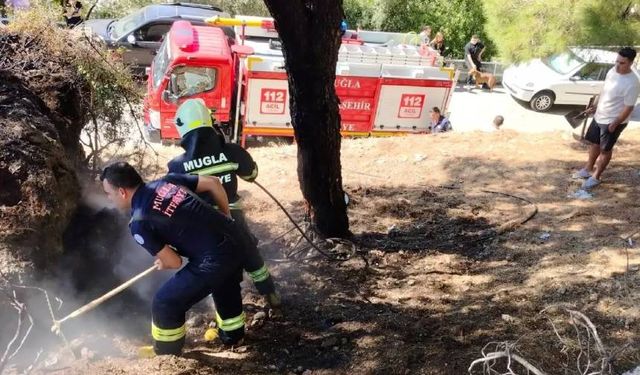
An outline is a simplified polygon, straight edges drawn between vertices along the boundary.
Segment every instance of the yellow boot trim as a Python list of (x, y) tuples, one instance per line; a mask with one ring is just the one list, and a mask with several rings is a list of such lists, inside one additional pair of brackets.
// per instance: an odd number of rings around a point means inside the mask
[(260, 282), (266, 280), (270, 275), (270, 274), (265, 264), (261, 268), (255, 271), (249, 273), (250, 278), (255, 282)]
[(236, 330), (242, 328), (245, 324), (245, 314), (244, 312), (239, 315), (235, 317), (223, 320), (216, 311), (216, 322), (219, 329), (225, 331), (231, 331)]
[(181, 327), (172, 329), (164, 329), (157, 327), (152, 321), (152, 328), (151, 330), (153, 339), (157, 341), (164, 342), (172, 342), (177, 341), (186, 336), (186, 328), (184, 324)]

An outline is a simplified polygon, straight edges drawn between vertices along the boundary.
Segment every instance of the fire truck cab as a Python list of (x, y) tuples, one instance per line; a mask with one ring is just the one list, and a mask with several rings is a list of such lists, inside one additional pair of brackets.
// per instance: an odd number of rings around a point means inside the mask
[[(180, 138), (173, 122), (177, 107), (186, 98), (202, 98), (214, 114), (215, 119), (228, 133), (234, 141), (244, 143), (248, 136), (293, 136), (289, 105), (288, 79), (283, 55), (272, 19), (242, 16), (234, 19), (215, 17), (206, 21), (210, 26), (193, 26), (187, 21), (174, 22), (148, 72), (148, 87), (144, 105), (145, 130), (150, 141), (175, 140)], [(454, 69), (442, 67), (441, 55), (427, 46), (416, 46), (414, 42), (407, 42), (408, 34), (365, 31), (348, 31), (343, 38), (339, 52), (335, 83), (336, 93), (340, 99), (341, 133), (347, 136), (387, 135), (429, 132), (429, 109), (436, 106), (445, 112), (451, 97), (456, 79)], [(234, 26), (239, 39), (235, 41), (227, 38), (221, 29), (213, 26)]]
[(220, 27), (194, 26), (187, 21), (177, 21), (173, 25), (162, 44), (148, 72), (147, 94), (144, 103), (145, 129), (149, 140), (158, 142), (162, 139), (177, 139), (179, 136), (173, 122), (178, 105), (183, 98), (202, 98), (209, 108), (215, 108), (215, 118), (224, 124), (231, 119), (234, 87), (237, 63), (237, 55), (234, 50), (242, 46), (235, 46), (234, 41), (228, 38)]

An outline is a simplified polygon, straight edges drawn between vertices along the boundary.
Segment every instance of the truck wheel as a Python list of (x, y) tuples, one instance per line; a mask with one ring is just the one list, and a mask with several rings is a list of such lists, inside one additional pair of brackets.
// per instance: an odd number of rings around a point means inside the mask
[(545, 112), (549, 110), (553, 106), (555, 99), (555, 95), (550, 91), (541, 91), (533, 96), (533, 97), (529, 103), (532, 110), (539, 112)]

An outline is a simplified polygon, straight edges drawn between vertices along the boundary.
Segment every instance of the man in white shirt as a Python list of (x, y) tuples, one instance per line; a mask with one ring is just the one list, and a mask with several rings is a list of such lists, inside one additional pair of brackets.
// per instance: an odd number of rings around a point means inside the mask
[(611, 159), (613, 147), (621, 133), (627, 125), (629, 117), (635, 106), (640, 90), (640, 82), (631, 67), (636, 55), (636, 51), (629, 47), (624, 47), (618, 53), (615, 65), (607, 74), (603, 88), (596, 103), (588, 109), (588, 113), (595, 113), (594, 117), (585, 136), (586, 140), (590, 142), (588, 161), (584, 168), (574, 174), (574, 178), (581, 178), (586, 179), (582, 185), (582, 189), (590, 189), (600, 184), (601, 176)]

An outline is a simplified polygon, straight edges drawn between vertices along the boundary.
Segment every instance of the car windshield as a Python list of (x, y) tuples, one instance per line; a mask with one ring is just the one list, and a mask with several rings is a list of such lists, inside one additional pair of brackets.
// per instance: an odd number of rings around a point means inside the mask
[(585, 62), (573, 53), (571, 52), (563, 52), (565, 53), (556, 54), (544, 59), (542, 59), (543, 63), (559, 74), (566, 74), (570, 73), (580, 66), (585, 63)]
[(110, 35), (113, 40), (118, 39), (128, 34), (132, 31), (136, 29), (146, 21), (146, 18), (145, 14), (146, 8), (143, 8), (113, 23), (110, 28)]
[(181, 15), (187, 17), (194, 17), (200, 19), (208, 18), (219, 13), (212, 10), (196, 7), (184, 7), (156, 5), (149, 5), (135, 12), (112, 23), (109, 29), (111, 39), (116, 40), (128, 35), (128, 34), (137, 29), (145, 23), (162, 18), (172, 18)]
[(170, 61), (168, 44), (166, 39), (162, 44), (153, 62), (153, 66), (152, 77), (154, 87), (158, 87), (162, 80), (166, 71), (169, 61)]

